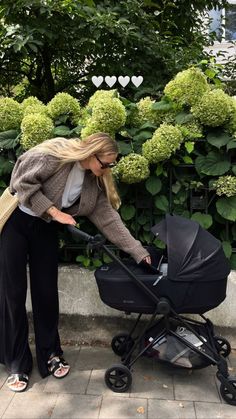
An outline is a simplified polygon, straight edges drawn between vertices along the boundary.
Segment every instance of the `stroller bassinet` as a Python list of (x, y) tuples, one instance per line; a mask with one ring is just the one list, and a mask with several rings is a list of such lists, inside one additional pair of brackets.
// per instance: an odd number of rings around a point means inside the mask
[[(108, 387), (116, 392), (125, 392), (132, 384), (131, 366), (143, 355), (154, 357), (160, 361), (168, 362), (172, 364), (189, 368), (202, 368), (210, 364), (218, 366), (217, 376), (221, 383), (220, 389), (222, 396), (228, 403), (236, 405), (236, 378), (229, 377), (227, 365), (225, 358), (230, 352), (230, 344), (226, 339), (216, 336), (212, 322), (204, 317), (204, 313), (219, 305), (224, 300), (226, 293), (227, 277), (230, 271), (228, 262), (225, 256), (220, 242), (194, 221), (177, 216), (166, 215), (165, 219), (150, 230), (167, 245), (167, 257), (160, 253), (151, 254), (153, 266), (138, 265), (131, 261), (124, 263), (109, 250), (100, 236), (93, 237), (73, 227), (68, 227), (73, 234), (83, 238), (92, 245), (102, 247), (114, 261), (110, 265), (105, 265), (96, 270), (95, 275), (101, 299), (109, 306), (130, 313), (139, 313), (138, 318), (131, 332), (118, 334), (112, 339), (112, 350), (121, 357), (123, 363), (114, 365), (106, 371), (105, 380)], [(137, 327), (143, 314), (151, 314), (151, 318), (143, 331), (136, 336)], [(182, 313), (199, 314), (204, 322), (182, 317)], [(163, 316), (157, 320), (159, 315)]]

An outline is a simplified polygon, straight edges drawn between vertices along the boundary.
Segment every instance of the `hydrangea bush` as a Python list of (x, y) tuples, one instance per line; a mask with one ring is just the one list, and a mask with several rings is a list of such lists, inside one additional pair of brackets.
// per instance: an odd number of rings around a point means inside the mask
[[(17, 155), (48, 138), (58, 136), (86, 138), (90, 134), (100, 131), (108, 133), (118, 142), (119, 151), (118, 162), (113, 171), (122, 200), (121, 215), (130, 232), (145, 244), (153, 243), (161, 248), (165, 245), (150, 234), (150, 227), (161, 220), (167, 212), (175, 213), (196, 220), (222, 241), (225, 252), (236, 270), (236, 226), (236, 99), (225, 93), (223, 84), (215, 86), (199, 68), (192, 67), (179, 73), (166, 85), (160, 98), (145, 96), (135, 103), (121, 96), (116, 89), (98, 90), (89, 98), (86, 106), (82, 107), (76, 99), (66, 93), (59, 93), (46, 105), (34, 97), (27, 98), (20, 104), (9, 98), (0, 98), (0, 174), (3, 187), (8, 183), (12, 166), (12, 156)], [(86, 221), (83, 225), (86, 230)]]

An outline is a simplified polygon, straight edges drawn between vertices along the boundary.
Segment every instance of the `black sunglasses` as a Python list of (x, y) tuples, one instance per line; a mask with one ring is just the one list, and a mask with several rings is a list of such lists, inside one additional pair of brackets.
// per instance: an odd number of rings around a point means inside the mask
[(100, 164), (102, 169), (111, 168), (113, 168), (116, 164), (115, 162), (111, 163), (105, 163), (100, 160), (96, 154), (95, 155), (95, 156), (97, 160)]

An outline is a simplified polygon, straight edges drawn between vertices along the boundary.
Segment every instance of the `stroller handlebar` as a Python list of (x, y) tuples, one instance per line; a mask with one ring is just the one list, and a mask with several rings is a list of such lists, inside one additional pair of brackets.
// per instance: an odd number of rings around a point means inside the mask
[(70, 233), (74, 236), (82, 239), (86, 241), (86, 242), (90, 242), (94, 240), (94, 237), (86, 233), (75, 227), (71, 225), (68, 225), (67, 227)]

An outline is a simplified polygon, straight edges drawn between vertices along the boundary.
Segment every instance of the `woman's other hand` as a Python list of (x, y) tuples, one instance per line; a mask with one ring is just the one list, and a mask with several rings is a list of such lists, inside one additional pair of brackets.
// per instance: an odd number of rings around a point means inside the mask
[(70, 215), (61, 211), (55, 207), (53, 206), (47, 210), (47, 213), (51, 216), (53, 220), (63, 224), (66, 224), (75, 226), (77, 223), (75, 219)]
[(143, 262), (147, 263), (151, 265), (151, 259), (150, 254), (148, 257), (147, 255), (144, 259), (143, 257)]

